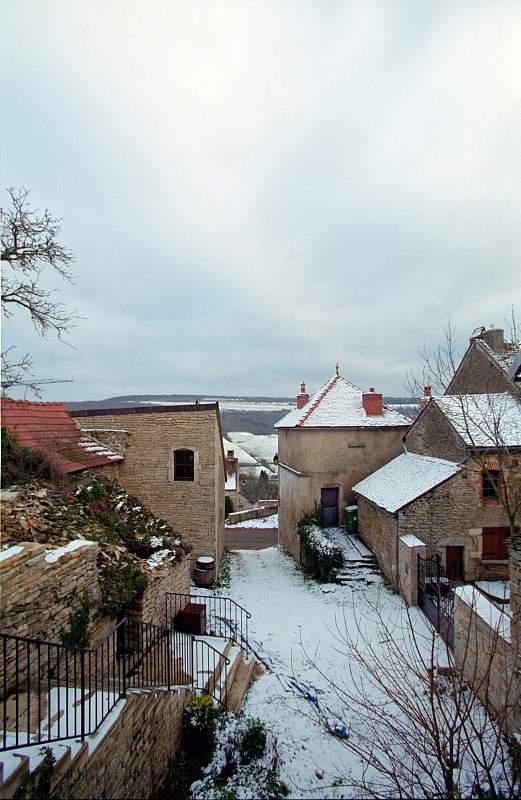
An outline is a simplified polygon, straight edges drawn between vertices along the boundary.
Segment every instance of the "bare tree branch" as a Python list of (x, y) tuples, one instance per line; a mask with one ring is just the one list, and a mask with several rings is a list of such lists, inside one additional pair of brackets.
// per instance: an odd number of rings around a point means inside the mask
[[(47, 208), (42, 212), (29, 206), (29, 189), (9, 187), (10, 206), (1, 209), (1, 252), (2, 274), (1, 303), (4, 316), (9, 319), (17, 308), (28, 314), (37, 332), (43, 337), (53, 332), (61, 342), (73, 327), (77, 314), (75, 310), (69, 311), (53, 297), (56, 292), (42, 288), (39, 282), (43, 268), (50, 267), (62, 278), (73, 283), (73, 278), (70, 267), (74, 259), (72, 252), (61, 244), (59, 237), (61, 233), (60, 218), (54, 217)], [(9, 354), (14, 348), (10, 348), (2, 354), (2, 387), (24, 386), (27, 392), (40, 396), (42, 384), (47, 381), (37, 380), (32, 374), (32, 358), (27, 354), (18, 361), (12, 361)]]

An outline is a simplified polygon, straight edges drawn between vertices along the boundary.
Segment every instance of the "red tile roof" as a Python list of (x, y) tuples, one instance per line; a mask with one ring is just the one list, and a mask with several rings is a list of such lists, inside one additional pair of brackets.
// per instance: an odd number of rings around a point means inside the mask
[(111, 450), (80, 431), (62, 403), (52, 402), (45, 403), (13, 400), (3, 397), (1, 415), (2, 425), (14, 436), (20, 445), (43, 453), (47, 459), (59, 472), (69, 473), (97, 467), (123, 460), (123, 456)]

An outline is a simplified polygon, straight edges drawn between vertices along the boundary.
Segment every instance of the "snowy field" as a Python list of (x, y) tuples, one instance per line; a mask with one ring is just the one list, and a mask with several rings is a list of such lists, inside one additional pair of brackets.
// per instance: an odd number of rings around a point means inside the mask
[[(377, 650), (381, 644), (381, 634), (375, 622), (375, 604), (381, 608), (395, 643), (406, 649), (408, 640), (405, 607), (401, 597), (385, 587), (377, 575), (372, 586), (363, 582), (342, 586), (335, 584), (319, 584), (306, 578), (293, 560), (277, 547), (256, 551), (241, 551), (232, 554), (231, 584), (226, 593), (251, 612), (250, 641), (256, 655), (269, 669), (251, 688), (245, 700), (244, 713), (265, 720), (277, 738), (282, 765), (281, 778), (289, 785), (291, 798), (328, 798), (357, 797), (357, 792), (340, 785), (338, 775), (351, 771), (360, 777), (361, 765), (342, 745), (341, 741), (318, 725), (314, 711), (316, 700), (331, 723), (345, 725), (351, 736), (356, 736), (356, 725), (342, 706), (324, 676), (310, 664), (305, 651), (312, 656), (322, 673), (349, 687), (361, 686), (361, 674), (356, 663), (349, 663), (339, 644), (337, 630), (345, 624), (353, 634), (355, 613)], [(432, 640), (430, 627), (420, 610), (412, 608), (411, 613), (414, 626), (426, 649)], [(444, 650), (439, 656), (443, 664)]]
[(277, 434), (265, 435), (254, 434), (242, 431), (240, 432), (229, 432), (228, 437), (233, 443), (241, 446), (244, 450), (257, 459), (262, 459), (268, 462), (273, 467), (273, 459), (278, 449), (278, 438)]
[[(231, 432), (223, 440), (223, 444), (225, 453), (232, 448), (239, 461), (239, 465), (243, 474), (250, 471), (257, 475), (262, 471), (270, 471), (276, 474), (276, 468), (272, 461), (277, 451), (277, 435), (259, 435), (246, 432)], [(261, 464), (261, 459), (266, 461), (267, 465)]]

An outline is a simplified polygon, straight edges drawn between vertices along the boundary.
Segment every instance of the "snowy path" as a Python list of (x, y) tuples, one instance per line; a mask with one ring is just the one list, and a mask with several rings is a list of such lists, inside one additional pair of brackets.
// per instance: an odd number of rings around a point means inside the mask
[[(308, 663), (303, 647), (313, 656), (323, 671), (341, 682), (352, 683), (347, 659), (337, 652), (334, 632), (337, 624), (343, 624), (344, 612), (348, 625), (352, 626), (354, 603), (359, 614), (375, 618), (369, 604), (379, 602), (385, 607), (388, 618), (394, 620), (396, 638), (401, 635), (403, 600), (384, 587), (379, 578), (372, 587), (341, 586), (334, 584), (319, 584), (304, 577), (293, 560), (276, 547), (259, 551), (244, 551), (234, 554), (232, 565), (232, 579), (229, 595), (251, 612), (250, 637), (254, 650), (270, 670), (255, 683), (247, 696), (244, 709), (246, 714), (259, 717), (267, 722), (279, 740), (279, 751), (283, 762), (282, 779), (290, 786), (291, 797), (330, 798), (350, 797), (348, 790), (332, 786), (340, 762), (358, 771), (358, 766), (338, 741), (301, 713), (309, 714), (316, 699), (332, 720), (349, 724), (338, 709), (338, 703), (323, 677)], [(419, 611), (412, 609), (420, 630), (428, 625)], [(368, 620), (369, 629), (375, 623)]]

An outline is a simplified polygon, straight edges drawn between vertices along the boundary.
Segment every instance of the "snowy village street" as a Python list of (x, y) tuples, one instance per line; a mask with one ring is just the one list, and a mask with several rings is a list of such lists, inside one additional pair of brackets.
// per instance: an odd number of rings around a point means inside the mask
[[(395, 626), (395, 636), (399, 637), (406, 618), (403, 600), (384, 586), (379, 576), (370, 576), (374, 583), (367, 585), (364, 579), (346, 586), (318, 583), (305, 577), (294, 561), (277, 547), (256, 551), (232, 552), (231, 583), (228, 593), (253, 614), (250, 623), (250, 638), (255, 654), (271, 668), (254, 684), (246, 698), (244, 711), (247, 715), (262, 718), (278, 738), (279, 753), (282, 761), (281, 777), (290, 788), (291, 797), (337, 798), (354, 796), (345, 787), (333, 785), (341, 770), (351, 769), (357, 773), (360, 767), (337, 738), (328, 733), (312, 719), (315, 697), (333, 725), (338, 722), (350, 727), (350, 722), (324, 677), (310, 665), (305, 651), (315, 659), (321, 670), (339, 683), (352, 681), (347, 658), (335, 649), (340, 647), (335, 634), (336, 625), (342, 626), (344, 613), (354, 631), (354, 608), (365, 626), (368, 617), (374, 621), (373, 605), (380, 604), (390, 624)], [(415, 627), (428, 633), (428, 626), (420, 612), (413, 608)]]

